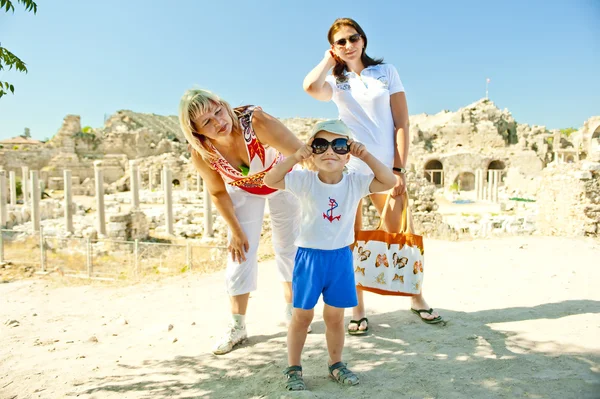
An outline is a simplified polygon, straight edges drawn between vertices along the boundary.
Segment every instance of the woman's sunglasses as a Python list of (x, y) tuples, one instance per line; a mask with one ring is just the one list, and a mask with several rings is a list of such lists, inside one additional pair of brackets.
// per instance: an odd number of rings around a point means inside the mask
[(335, 153), (342, 155), (346, 154), (350, 152), (350, 148), (347, 138), (336, 138), (330, 142), (323, 138), (315, 138), (311, 144), (312, 149), (314, 154), (321, 154), (327, 151), (327, 148), (330, 146)]
[(351, 43), (355, 43), (359, 41), (361, 37), (362, 36), (358, 33), (357, 33), (350, 36), (346, 39), (347, 38), (342, 38), (334, 42), (334, 44), (340, 47), (344, 47), (348, 41)]

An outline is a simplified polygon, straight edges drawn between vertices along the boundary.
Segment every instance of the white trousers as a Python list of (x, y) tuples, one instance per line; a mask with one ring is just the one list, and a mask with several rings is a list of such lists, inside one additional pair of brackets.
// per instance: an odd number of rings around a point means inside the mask
[[(279, 278), (283, 282), (292, 282), (294, 262), (297, 249), (294, 243), (299, 233), (299, 227), (301, 219), (299, 202), (293, 194), (282, 190), (267, 196), (257, 196), (228, 185), (227, 190), (232, 200), (236, 216), (249, 242), (249, 250), (245, 255), (247, 260), (241, 263), (234, 262), (229, 253), (226, 271), (226, 289), (230, 296), (242, 295), (256, 290), (258, 270), (257, 250), (261, 236), (264, 216), (265, 204), (268, 200), (271, 219), (272, 235), (272, 241)], [(231, 229), (227, 235), (231, 240)]]

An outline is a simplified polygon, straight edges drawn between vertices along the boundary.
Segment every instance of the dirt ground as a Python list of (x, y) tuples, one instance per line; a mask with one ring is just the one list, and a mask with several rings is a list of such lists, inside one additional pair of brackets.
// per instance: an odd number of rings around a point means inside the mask
[(455, 242), (426, 240), (425, 297), (448, 321), (445, 325), (426, 325), (409, 311), (410, 299), (365, 294), (372, 334), (364, 337), (347, 337), (344, 359), (362, 380), (357, 387), (343, 387), (327, 378), (324, 325), (320, 316), (322, 304), (317, 305), (316, 317), (303, 354), (304, 373), (309, 392), (286, 393), (282, 371), (287, 366), (282, 293), (272, 260), (260, 262), (259, 290), (252, 294), (247, 320), (251, 340), (229, 354), (218, 357), (209, 352), (215, 339), (221, 335), (228, 320), (228, 301), (224, 290), (223, 271), (205, 275), (193, 273), (140, 283), (99, 283), (65, 279), (57, 275), (7, 278), (0, 288), (0, 399), (45, 398), (288, 398), (600, 398), (600, 241), (578, 239), (534, 237), (517, 237)]

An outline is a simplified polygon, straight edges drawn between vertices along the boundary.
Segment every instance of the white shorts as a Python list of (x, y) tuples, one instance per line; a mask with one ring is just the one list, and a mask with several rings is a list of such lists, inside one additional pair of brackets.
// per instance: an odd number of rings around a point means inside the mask
[[(246, 254), (246, 261), (240, 263), (234, 262), (229, 253), (226, 272), (226, 289), (230, 296), (242, 295), (256, 290), (258, 269), (257, 251), (261, 235), (264, 216), (265, 204), (268, 200), (271, 219), (272, 235), (272, 243), (275, 254), (275, 259), (279, 277), (282, 282), (292, 282), (294, 262), (297, 249), (294, 243), (299, 233), (299, 228), (301, 219), (299, 202), (293, 194), (283, 191), (279, 191), (267, 196), (254, 195), (238, 188), (227, 185), (227, 190), (232, 200), (236, 216), (249, 242), (249, 250)], [(229, 229), (227, 237), (231, 238), (231, 233)]]

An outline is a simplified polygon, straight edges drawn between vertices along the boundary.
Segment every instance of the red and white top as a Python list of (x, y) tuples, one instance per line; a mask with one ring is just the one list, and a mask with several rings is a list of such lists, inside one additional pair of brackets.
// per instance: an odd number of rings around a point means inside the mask
[(263, 144), (258, 140), (252, 126), (252, 116), (255, 110), (260, 110), (261, 108), (257, 106), (244, 106), (233, 109), (238, 118), (243, 134), (249, 161), (249, 171), (246, 176), (240, 170), (233, 167), (219, 152), (213, 145), (209, 142), (212, 151), (218, 156), (217, 160), (211, 162), (211, 166), (220, 174), (225, 183), (239, 188), (256, 195), (268, 195), (278, 190), (264, 186), (263, 179), (265, 174), (275, 165), (284, 159), (283, 155), (274, 148)]

